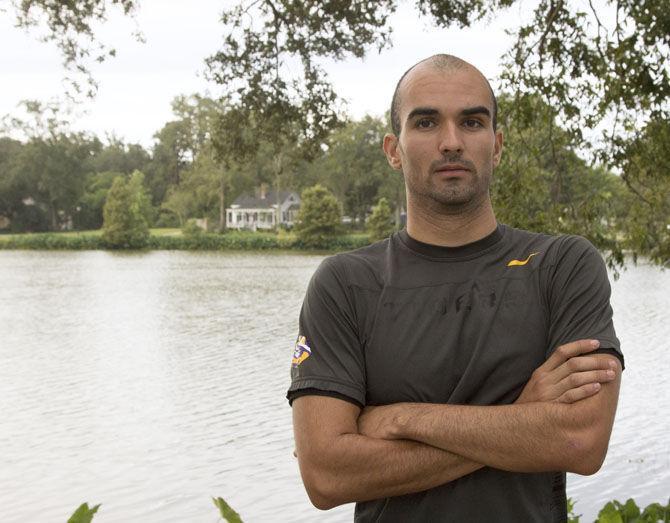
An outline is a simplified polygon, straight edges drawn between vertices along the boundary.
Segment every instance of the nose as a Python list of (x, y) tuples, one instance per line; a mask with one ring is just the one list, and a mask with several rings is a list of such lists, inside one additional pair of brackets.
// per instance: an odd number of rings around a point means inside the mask
[(441, 153), (458, 152), (463, 152), (463, 142), (460, 130), (456, 124), (449, 122), (443, 126), (440, 137), (439, 148)]

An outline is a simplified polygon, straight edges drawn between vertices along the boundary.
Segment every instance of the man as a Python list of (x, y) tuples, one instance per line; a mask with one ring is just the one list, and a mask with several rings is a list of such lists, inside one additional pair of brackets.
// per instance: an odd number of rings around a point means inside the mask
[(288, 397), (293, 407), (296, 452), (305, 486), (314, 506), (324, 509), (355, 500), (357, 521), (511, 521), (566, 521), (565, 471), (591, 475), (598, 470), (605, 456), (615, 412), (623, 360), (613, 327), (606, 270), (598, 252), (583, 238), (532, 233), (497, 224), (489, 196), (490, 179), (502, 155), (503, 135), (496, 125), (497, 105), (488, 81), (473, 66), (451, 55), (437, 55), (416, 64), (399, 81), (392, 105), (393, 134), (385, 136), (383, 147), (390, 165), (404, 174), (407, 191), (407, 227), (391, 238), (356, 251), (326, 258), (312, 278), (302, 309)]

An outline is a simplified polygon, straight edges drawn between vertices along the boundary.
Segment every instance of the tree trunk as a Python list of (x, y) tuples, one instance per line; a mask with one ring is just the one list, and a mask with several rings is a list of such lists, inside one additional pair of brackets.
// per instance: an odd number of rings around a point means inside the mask
[(276, 155), (274, 164), (275, 176), (276, 206), (277, 204), (276, 213), (276, 221), (275, 225), (278, 230), (281, 221), (280, 197), (279, 193), (280, 189), (280, 176), (282, 172), (283, 166), (283, 154), (281, 151)]
[(57, 231), (58, 229), (58, 222), (56, 206), (54, 202), (52, 202), (50, 206), (51, 222), (51, 230), (53, 231)]
[(225, 199), (225, 181), (222, 175), (220, 182), (219, 199), (219, 232), (224, 232), (226, 228), (226, 222)]

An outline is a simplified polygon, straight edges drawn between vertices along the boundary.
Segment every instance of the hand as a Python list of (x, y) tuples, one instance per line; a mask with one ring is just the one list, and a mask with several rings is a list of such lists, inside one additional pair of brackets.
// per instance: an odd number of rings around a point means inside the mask
[(599, 345), (598, 340), (579, 340), (558, 347), (545, 363), (536, 369), (515, 403), (540, 402), (550, 402), (573, 403), (596, 394), (600, 390), (601, 384), (614, 380), (615, 374), (616, 362), (606, 359), (586, 356), (582, 355), (597, 349)]
[(382, 439), (395, 439), (394, 432), (394, 424), (398, 410), (400, 407), (398, 403), (384, 406), (369, 406), (364, 408), (361, 412), (358, 419), (358, 433), (370, 437)]

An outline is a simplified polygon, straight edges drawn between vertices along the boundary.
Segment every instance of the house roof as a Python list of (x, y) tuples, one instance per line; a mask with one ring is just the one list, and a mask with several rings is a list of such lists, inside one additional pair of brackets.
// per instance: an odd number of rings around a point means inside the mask
[[(263, 199), (252, 194), (243, 194), (236, 198), (232, 205), (239, 205), (240, 208), (251, 208), (255, 209), (270, 208), (277, 203), (276, 191), (272, 190), (266, 192), (266, 197)], [(291, 194), (295, 194), (295, 191), (279, 191), (279, 204), (283, 203)]]

